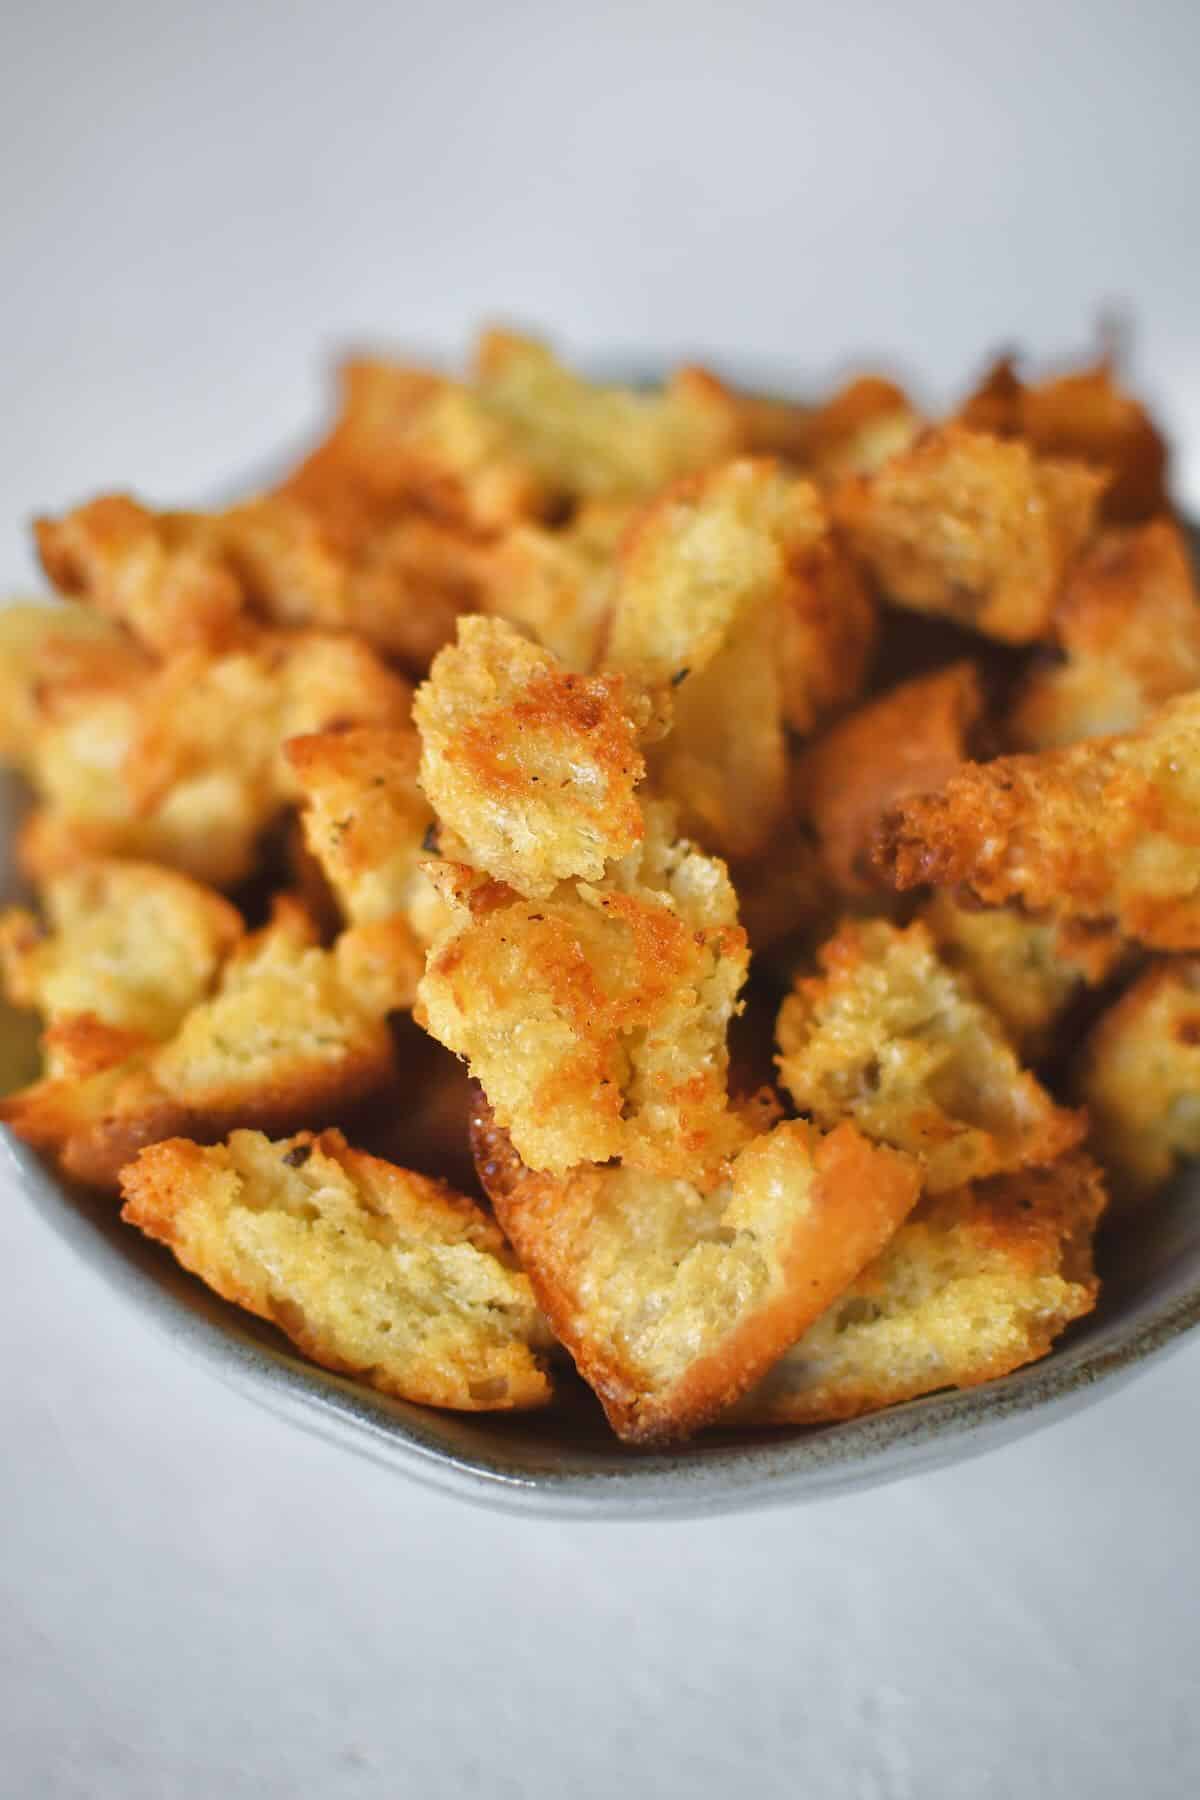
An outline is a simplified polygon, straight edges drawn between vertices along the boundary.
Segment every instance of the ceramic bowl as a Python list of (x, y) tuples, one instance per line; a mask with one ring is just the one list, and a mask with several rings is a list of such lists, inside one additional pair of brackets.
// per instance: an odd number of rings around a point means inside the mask
[[(178, 1267), (166, 1252), (119, 1222), (113, 1202), (70, 1189), (0, 1128), (0, 1178), (20, 1192), (54, 1230), (153, 1327), (205, 1362), (212, 1373), (297, 1425), (366, 1455), (425, 1485), (493, 1508), (546, 1516), (622, 1519), (697, 1516), (794, 1502), (861, 1489), (973, 1456), (1045, 1425), (1110, 1393), (1200, 1324), (1200, 1169), (1176, 1183), (1132, 1233), (1105, 1235), (1098, 1249), (1104, 1291), (1097, 1311), (1068, 1332), (1047, 1359), (978, 1389), (930, 1396), (856, 1421), (808, 1430), (713, 1432), (682, 1448), (642, 1452), (618, 1446), (582, 1383), (560, 1411), (522, 1416), (453, 1415), (397, 1402), (305, 1363), (278, 1333), (223, 1302)], [(10, 1012), (0, 1018), (0, 1080), (13, 1085), (33, 1047), (29, 1023)], [(16, 793), (0, 784), (0, 842), (7, 841)]]

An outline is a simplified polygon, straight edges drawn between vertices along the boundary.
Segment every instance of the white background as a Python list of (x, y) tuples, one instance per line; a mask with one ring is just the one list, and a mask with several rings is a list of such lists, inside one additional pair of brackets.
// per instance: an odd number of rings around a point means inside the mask
[[(173, 501), (212, 492), (304, 430), (322, 404), (322, 354), (355, 336), (457, 349), (480, 314), (542, 322), (574, 350), (739, 350), (816, 377), (865, 352), (885, 351), (948, 395), (998, 342), (1050, 353), (1083, 343), (1104, 303), (1137, 315), (1139, 375), (1179, 434), (1181, 493), (1200, 505), (1199, 15), (1191, 5), (632, 5), (218, 6), (7, 4), (0, 24), (0, 574), (27, 580), (26, 515), (114, 484)], [(265, 1418), (178, 1358), (53, 1243), (16, 1196), (1, 1195), (0, 1794), (149, 1800), (233, 1797), (726, 1795), (881, 1800), (1191, 1796), (1199, 1789), (1196, 1344), (1088, 1414), (973, 1465), (799, 1512), (678, 1526), (561, 1526), (491, 1517), (430, 1496)]]

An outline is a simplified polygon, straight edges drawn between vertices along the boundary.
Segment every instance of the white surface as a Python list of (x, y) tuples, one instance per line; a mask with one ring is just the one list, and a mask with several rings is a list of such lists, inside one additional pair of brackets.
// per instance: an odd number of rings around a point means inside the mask
[[(1140, 370), (1184, 438), (1183, 490), (1200, 505), (1198, 14), (1185, 4), (964, 7), (646, 5), (355, 7), (13, 6), (0, 24), (3, 412), (0, 481), (4, 573), (25, 578), (24, 515), (118, 481), (170, 499), (209, 491), (304, 428), (319, 401), (319, 349), (356, 334), (457, 346), (480, 312), (544, 321), (579, 349), (671, 344), (754, 351), (816, 372), (865, 349), (890, 349), (946, 392), (995, 343), (1019, 337), (1044, 354), (1081, 341), (1100, 301), (1128, 301), (1140, 319)], [(976, 1465), (794, 1514), (664, 1527), (559, 1527), (465, 1511), (289, 1432), (166, 1351), (5, 1195), (0, 1573), (0, 1794), (126, 1800), (231, 1797), (726, 1795), (898, 1800), (1189, 1796), (1200, 1784), (1195, 1514), (1199, 1343), (1091, 1413)]]

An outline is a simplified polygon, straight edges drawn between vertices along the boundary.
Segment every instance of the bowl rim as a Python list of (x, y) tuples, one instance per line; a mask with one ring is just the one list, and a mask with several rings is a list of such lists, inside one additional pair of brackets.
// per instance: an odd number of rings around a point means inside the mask
[(1062, 1342), (1047, 1357), (1007, 1376), (966, 1391), (945, 1391), (846, 1422), (810, 1429), (705, 1437), (687, 1446), (632, 1453), (615, 1442), (605, 1450), (555, 1449), (539, 1468), (500, 1447), (487, 1450), (453, 1445), (454, 1425), (465, 1418), (476, 1436), (487, 1430), (490, 1415), (451, 1415), (392, 1401), (350, 1380), (334, 1376), (290, 1352), (279, 1334), (238, 1312), (122, 1223), (112, 1202), (83, 1194), (57, 1179), (35, 1154), (2, 1130), (0, 1167), (40, 1216), (96, 1277), (218, 1378), (271, 1412), (446, 1495), (504, 1512), (564, 1519), (675, 1519), (767, 1508), (875, 1486), (983, 1454), (1098, 1400), (1181, 1344), (1200, 1323), (1200, 1267), (1130, 1320), (1114, 1319), (1101, 1331)]

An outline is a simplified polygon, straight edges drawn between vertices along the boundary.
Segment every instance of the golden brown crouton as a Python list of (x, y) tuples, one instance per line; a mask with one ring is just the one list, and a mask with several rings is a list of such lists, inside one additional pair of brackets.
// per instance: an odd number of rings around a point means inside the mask
[(598, 884), (565, 882), (546, 899), (530, 900), (461, 866), (442, 864), (433, 873), (457, 912), (454, 926), (433, 949), (419, 992), (420, 1019), (440, 1042), (465, 1059), (528, 1167), (560, 1173), (583, 1161), (602, 1162), (613, 1156), (657, 1173), (705, 1178), (742, 1134), (726, 1098), (726, 1029), (747, 971), (748, 951), (724, 865), (669, 837), (669, 824), (655, 808), (644, 845)]
[(811, 405), (767, 393), (737, 388), (732, 395), (737, 410), (739, 447), (742, 452), (756, 456), (771, 456), (793, 463), (803, 460), (809, 442), (814, 409)]
[(863, 678), (874, 635), (872, 603), (838, 558), (816, 490), (807, 482), (787, 478), (769, 461), (742, 459), (679, 483), (648, 508), (624, 542), (606, 665), (624, 671), (651, 690), (673, 689), (673, 728), (651, 764), (657, 781), (683, 807), (684, 823), (706, 844), (735, 857), (755, 854), (787, 812), (786, 726), (808, 729), (818, 711), (853, 693)]
[(44, 719), (48, 695), (116, 688), (146, 676), (150, 661), (119, 628), (84, 607), (69, 604), (53, 605), (38, 602), (0, 605), (0, 755), (23, 768), (30, 766), (34, 741)]
[(855, 550), (893, 602), (917, 611), (944, 614), (987, 635), (1016, 644), (1049, 636), (1054, 606), (1067, 568), (1090, 534), (1105, 476), (1080, 464), (1036, 458), (1022, 441), (1006, 441), (952, 425), (927, 432), (910, 448), (883, 464), (873, 476), (845, 481), (832, 495), (832, 512)]
[(904, 683), (841, 720), (801, 756), (796, 774), (801, 806), (813, 825), (824, 865), (839, 891), (850, 897), (866, 894), (882, 885), (882, 877), (871, 861), (871, 850), (881, 817), (899, 798), (940, 785), (969, 754), (969, 740), (984, 710), (981, 685), (973, 663), (961, 662)]
[(434, 815), (418, 783), (420, 741), (414, 727), (408, 725), (366, 726), (292, 739), (285, 751), (304, 798), (303, 824), (308, 845), (320, 864), (348, 921), (357, 925), (405, 919), (423, 944), (447, 925), (449, 915), (423, 872), (436, 838)]
[(249, 620), (358, 633), (374, 646), (422, 670), (435, 650), (452, 635), (457, 615), (480, 599), (477, 545), (399, 500), (383, 510), (364, 489), (345, 480), (319, 483), (303, 474), (279, 490), (212, 514), (154, 511), (126, 495), (104, 495), (57, 519), (38, 519), (35, 532), (44, 568), (57, 588), (125, 624), (144, 645), (163, 655), (197, 646), (212, 651), (228, 650), (243, 635)]
[(302, 503), (286, 490), (236, 507), (220, 517), (220, 536), (228, 563), (236, 572), (248, 610), (257, 617), (282, 625), (351, 632), (421, 673), (437, 649), (452, 637), (458, 616), (479, 604), (484, 588), (477, 544), (416, 510), (397, 510), (379, 517), (355, 492)]
[(478, 548), (474, 560), (480, 583), (479, 609), (525, 628), (570, 669), (584, 673), (594, 668), (607, 634), (615, 587), (617, 550), (622, 537), (637, 509), (627, 501), (597, 500), (584, 503), (565, 526), (555, 529), (534, 523), (518, 523), (488, 545)]
[(274, 1142), (254, 1131), (235, 1131), (226, 1145), (207, 1147), (177, 1137), (144, 1150), (122, 1173), (123, 1218), (170, 1248), (180, 1263), (226, 1299), (277, 1325), (311, 1360), (401, 1399), (469, 1411), (507, 1410), (542, 1405), (552, 1393), (541, 1358), (550, 1341), (526, 1277), (517, 1270), (499, 1229), (471, 1200), (438, 1182), (351, 1149), (340, 1132), (332, 1130)]
[(1040, 749), (1071, 744), (1087, 738), (1126, 731), (1142, 724), (1162, 701), (1200, 686), (1200, 603), (1186, 541), (1176, 525), (1162, 518), (1136, 529), (1105, 532), (1072, 570), (1055, 614), (1055, 630), (1064, 656), (1050, 665), (1036, 666), (1022, 687), (1008, 722), (1011, 741), (1021, 749)]
[(634, 498), (652, 493), (671, 479), (735, 453), (741, 440), (736, 400), (710, 374), (683, 369), (660, 390), (647, 393), (590, 383), (564, 367), (544, 344), (508, 333), (490, 332), (481, 341), (473, 378), (467, 382), (442, 381), (430, 388), (415, 407), (407, 410), (391, 436), (386, 466), (411, 499), (469, 532), (491, 533), (525, 520), (553, 517), (574, 500)]
[(159, 1040), (170, 1037), (188, 1011), (208, 994), (219, 968), (243, 934), (242, 918), (227, 901), (184, 876), (151, 864), (103, 860), (86, 864), (50, 882), (43, 896), (45, 923), (25, 909), (10, 909), (0, 917), (0, 960), (8, 995), (16, 1004), (35, 1009), (57, 1033), (56, 1048), (63, 1049), (62, 1028), (95, 1022), (142, 1039)]
[(1025, 391), (1022, 422), (1024, 433), (1040, 454), (1064, 457), (1095, 466), (1109, 477), (1102, 504), (1107, 518), (1126, 520), (1142, 519), (1166, 507), (1167, 446), (1143, 407), (1117, 385), (1109, 368), (1102, 365), (1038, 383)]
[(491, 330), (482, 336), (477, 355), (475, 391), (483, 410), (502, 424), (544, 484), (559, 497), (621, 499), (648, 495), (676, 477), (718, 462), (741, 448), (741, 430), (735, 398), (711, 373), (695, 368), (680, 369), (659, 390), (639, 391), (587, 382), (566, 368), (543, 343), (515, 334)]
[(221, 657), (198, 651), (182, 652), (156, 668), (42, 688), (38, 696), (39, 721), (22, 759), (43, 807), (27, 826), (21, 852), (27, 871), (40, 881), (95, 856), (118, 855), (159, 861), (220, 887), (232, 886), (252, 872), (260, 836), (297, 793), (282, 747), (289, 737), (359, 721), (404, 721), (412, 692), (366, 645), (347, 638), (310, 633), (262, 633)]
[(635, 790), (646, 770), (637, 739), (649, 713), (643, 698), (620, 673), (586, 677), (566, 671), (550, 652), (527, 641), (508, 621), (475, 616), (461, 620), (457, 644), (441, 650), (415, 700), (412, 714), (421, 738), (420, 782), (440, 821), (462, 843), (466, 860), (529, 898), (544, 897), (566, 877), (601, 880), (608, 864), (627, 855), (642, 839), (644, 828)]
[(803, 1121), (783, 1122), (744, 1145), (721, 1182), (708, 1190), (685, 1178), (668, 1181), (626, 1167), (580, 1168), (560, 1178), (524, 1170), (484, 1109), (473, 1128), (481, 1176), (551, 1325), (598, 1396), (614, 1429), (625, 1441), (646, 1443), (687, 1436), (731, 1405), (880, 1250), (910, 1211), (919, 1193), (919, 1173), (911, 1158), (872, 1146), (848, 1124), (825, 1137)]
[(1046, 1354), (1065, 1327), (1094, 1308), (1099, 1286), (1092, 1264), (1091, 1239), (1106, 1200), (1100, 1171), (1080, 1152), (1045, 1167), (997, 1177), (923, 1199), (880, 1254), (777, 1363), (733, 1415), (740, 1424), (814, 1424), (853, 1417), (948, 1387), (968, 1388), (1000, 1377)]
[(1087, 1040), (1078, 1077), (1078, 1095), (1087, 1104), (1095, 1149), (1111, 1173), (1116, 1198), (1128, 1203), (1145, 1197), (1172, 1175), (1180, 1159), (1200, 1155), (1200, 959), (1174, 958), (1156, 961), (1102, 1017)]
[(403, 947), (389, 968), (369, 927), (345, 933), (330, 951), (318, 947), (311, 922), (295, 904), (279, 903), (272, 923), (240, 944), (223, 968), (214, 994), (189, 1011), (173, 1036), (82, 1079), (46, 1079), (0, 1102), (0, 1120), (35, 1148), (54, 1154), (64, 1172), (98, 1188), (113, 1188), (119, 1170), (141, 1146), (175, 1134), (210, 1141), (243, 1124), (269, 1131), (295, 1129), (302, 1121), (330, 1121), (385, 1084), (394, 1073), (392, 1044), (384, 1014), (411, 1001), (420, 963)]
[(780, 1073), (798, 1108), (827, 1128), (848, 1117), (871, 1137), (910, 1152), (921, 1159), (929, 1192), (942, 1192), (970, 1180), (1053, 1161), (1080, 1140), (1085, 1128), (1083, 1117), (1057, 1107), (1035, 1078), (1021, 1068), (997, 1019), (938, 957), (929, 929), (917, 922), (903, 931), (882, 920), (845, 923), (819, 952), (820, 976), (800, 979), (781, 1009), (778, 1026)]
[(943, 962), (965, 974), (974, 990), (999, 1018), (1022, 1059), (1037, 1064), (1052, 1048), (1055, 1025), (1081, 989), (1100, 984), (1112, 974), (1129, 950), (1117, 932), (1108, 924), (1077, 921), (1049, 923), (1029, 918), (1014, 907), (986, 908), (959, 905), (947, 891), (936, 892), (921, 915), (931, 931)]
[(984, 765), (964, 764), (938, 792), (904, 799), (882, 822), (876, 853), (898, 887), (966, 885), (988, 906), (1018, 900), (1032, 912), (1059, 918), (1113, 921), (1123, 934), (1162, 949), (1200, 948), (1200, 696), (1188, 695), (1167, 703), (1139, 731), (1033, 755), (1005, 757)]
[(225, 560), (216, 520), (197, 513), (151, 511), (130, 495), (109, 493), (86, 503), (56, 520), (44, 517), (34, 521), (36, 542), (44, 571), (61, 594), (86, 600), (103, 614), (127, 626), (142, 643), (154, 650), (178, 650), (197, 645), (217, 649), (235, 640), (244, 602), (239, 582)]
[(808, 414), (798, 459), (822, 486), (833, 485), (849, 477), (871, 475), (888, 460), (908, 448), (924, 424), (905, 391), (887, 378), (873, 375), (856, 376)]
[(1024, 437), (1038, 454), (1065, 457), (1103, 470), (1109, 479), (1102, 501), (1103, 516), (1114, 521), (1133, 522), (1167, 509), (1167, 445), (1143, 407), (1119, 386), (1107, 362), (1026, 386), (1020, 381), (1010, 360), (1004, 358), (991, 370), (960, 412), (961, 421), (977, 430)]

